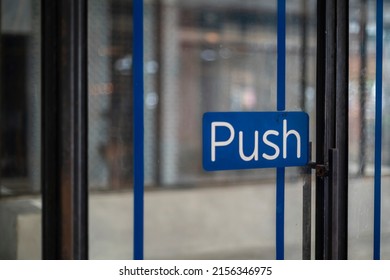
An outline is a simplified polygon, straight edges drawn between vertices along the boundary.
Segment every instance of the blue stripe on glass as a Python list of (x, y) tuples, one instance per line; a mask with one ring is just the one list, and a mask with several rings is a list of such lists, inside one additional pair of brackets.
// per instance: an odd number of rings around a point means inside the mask
[(134, 260), (142, 260), (144, 257), (144, 93), (143, 60), (143, 0), (134, 0), (133, 5), (133, 99), (134, 107), (133, 105), (134, 131), (134, 199)]
[(381, 255), (380, 251), (381, 227), (381, 165), (382, 143), (382, 72), (383, 42), (383, 0), (377, 0), (376, 15), (376, 98), (375, 121), (375, 163), (374, 186), (374, 241), (373, 256), (374, 260), (379, 260)]
[[(277, 76), (277, 110), (281, 111), (285, 110), (285, 83), (286, 61), (286, 4), (285, 0), (278, 0), (277, 5)], [(285, 187), (285, 168), (277, 168), (276, 185), (276, 260), (284, 260), (284, 229)]]
[(285, 0), (278, 0), (277, 5), (278, 5), (277, 10), (278, 8), (277, 25), (277, 111), (285, 110), (285, 87), (286, 65), (286, 7)]
[(284, 223), (285, 201), (285, 168), (277, 168), (276, 192), (276, 260), (284, 260)]

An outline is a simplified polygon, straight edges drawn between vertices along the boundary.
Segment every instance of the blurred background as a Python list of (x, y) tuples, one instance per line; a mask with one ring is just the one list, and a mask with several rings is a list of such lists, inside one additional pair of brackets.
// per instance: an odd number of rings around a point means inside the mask
[[(239, 0), (144, 0), (145, 154), (145, 259), (275, 259), (275, 169), (206, 172), (202, 169), (201, 122), (203, 113), (209, 111), (276, 111), (276, 69), (277, 1)], [(132, 179), (133, 173), (132, 0), (90, 0), (88, 6), (89, 122), (90, 254), (91, 259), (132, 259), (133, 213)], [(41, 159), (41, 0), (1, 0), (0, 89), (0, 259), (41, 259), (40, 213)], [(353, 259), (370, 259), (372, 254), (374, 119), (375, 111), (375, 0), (350, 0), (350, 79), (349, 84), (350, 148), (349, 257)], [(306, 111), (310, 116), (310, 139), (315, 150), (316, 28), (317, 0), (288, 0), (287, 4), (286, 61), (286, 108), (291, 111)], [(287, 168), (286, 173), (286, 234), (285, 259), (302, 259), (302, 176), (299, 168)], [(383, 216), (389, 213), (390, 135), (390, 116), (386, 108), (390, 100), (390, 80), (385, 78), (390, 71), (390, 2), (385, 0), (383, 106)], [(382, 258), (390, 258), (390, 224), (383, 219), (382, 240)]]

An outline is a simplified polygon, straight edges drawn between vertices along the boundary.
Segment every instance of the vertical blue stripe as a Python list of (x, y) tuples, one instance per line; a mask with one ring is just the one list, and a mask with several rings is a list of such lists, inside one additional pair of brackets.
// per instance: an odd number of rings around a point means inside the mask
[(286, 7), (285, 0), (278, 0), (277, 5), (278, 5), (277, 10), (278, 8), (277, 15), (278, 13), (277, 20), (278, 20), (277, 25), (277, 110), (281, 111), (285, 110), (285, 87), (286, 65)]
[[(285, 90), (286, 56), (286, 5), (285, 0), (278, 0), (277, 5), (277, 13), (278, 17), (277, 28), (277, 110), (281, 111), (285, 110)], [(285, 168), (277, 168), (276, 185), (276, 260), (284, 260), (284, 229), (285, 187)]]
[(383, 0), (377, 0), (376, 15), (376, 98), (375, 121), (375, 163), (374, 186), (374, 240), (373, 257), (376, 261), (380, 259), (381, 227), (381, 165), (382, 143), (382, 72), (383, 42)]
[(276, 192), (276, 260), (284, 260), (284, 223), (285, 201), (285, 168), (277, 168)]
[(142, 260), (144, 257), (144, 93), (143, 60), (143, 0), (134, 0), (133, 5), (133, 96), (134, 140), (134, 195), (134, 260)]

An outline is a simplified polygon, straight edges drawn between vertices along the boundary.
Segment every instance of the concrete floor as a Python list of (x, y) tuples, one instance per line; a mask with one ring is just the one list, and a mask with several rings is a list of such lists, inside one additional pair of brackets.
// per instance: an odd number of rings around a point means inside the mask
[[(145, 192), (145, 258), (150, 259), (275, 259), (275, 184), (250, 184), (237, 186), (218, 186), (178, 189), (163, 189)], [(133, 231), (132, 224), (133, 198), (131, 192), (118, 192), (114, 193), (95, 193), (90, 195), (90, 259), (131, 259)], [(0, 258), (40, 259), (40, 202), (38, 197), (0, 200), (0, 231), (13, 237), (10, 225), (15, 226), (15, 236), (8, 241), (3, 236), (0, 240)], [(372, 259), (373, 227), (373, 178), (350, 179), (349, 224), (349, 258), (354, 259)], [(301, 259), (302, 229), (302, 182), (286, 183), (285, 228), (285, 259)], [(390, 178), (384, 178), (382, 182), (382, 259), (390, 259), (390, 221), (386, 218), (390, 213)]]

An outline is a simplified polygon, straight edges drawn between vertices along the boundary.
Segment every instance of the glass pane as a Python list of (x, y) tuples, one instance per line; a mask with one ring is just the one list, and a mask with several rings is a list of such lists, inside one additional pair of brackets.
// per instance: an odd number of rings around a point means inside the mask
[[(315, 104), (316, 72), (316, 1), (300, 0), (288, 0), (286, 8), (286, 109), (293, 111), (303, 111), (309, 114), (310, 124), (310, 141), (314, 140), (316, 135), (315, 118), (316, 108)], [(310, 225), (314, 233), (314, 222), (311, 226), (311, 220), (303, 221), (303, 185), (304, 183), (302, 175), (303, 169), (293, 168), (286, 168), (285, 207), (285, 259), (302, 259), (303, 222), (306, 226)], [(314, 201), (311, 206), (311, 212), (314, 216)], [(314, 199), (314, 191), (311, 191), (312, 195)], [(314, 190), (314, 184), (312, 184), (312, 190)], [(306, 202), (305, 205), (311, 205)]]
[(382, 259), (390, 259), (390, 224), (388, 220), (390, 213), (390, 205), (388, 202), (390, 198), (390, 176), (389, 178), (390, 172), (390, 112), (386, 109), (390, 102), (390, 82), (388, 78), (390, 74), (390, 19), (389, 15), (390, 9), (390, 5), (389, 1), (384, 1), (384, 15), (383, 59), (383, 115), (382, 120), (383, 124), (382, 137), (383, 144), (382, 145), (382, 216), (381, 223), (382, 221), (381, 256)]
[(89, 63), (88, 67), (89, 75), (89, 158), (90, 210), (89, 214), (90, 230), (90, 259), (131, 259), (133, 254), (132, 249), (133, 236), (132, 221), (133, 216), (132, 185), (132, 81), (132, 2), (123, 0), (94, 0), (88, 2), (88, 49)]
[(373, 196), (374, 182), (373, 178), (374, 170), (374, 144), (375, 138), (374, 134), (375, 124), (375, 33), (375, 23), (376, 17), (375, 10), (376, 6), (375, 1), (366, 1), (354, 0), (350, 2), (350, 68), (349, 93), (350, 97), (349, 110), (349, 133), (350, 137), (349, 146), (349, 164), (350, 168), (349, 191), (349, 249), (348, 254), (350, 259), (372, 259), (373, 245)]
[[(354, 259), (373, 259), (373, 254), (374, 182), (375, 115), (376, 41), (376, 0), (353, 0), (350, 5), (350, 141), (350, 169), (349, 204), (349, 258)], [(381, 259), (390, 259), (390, 247), (388, 242), (390, 226), (386, 218), (390, 210), (387, 201), (390, 194), (388, 186), (389, 169), (390, 165), (389, 141), (390, 137), (389, 128), (390, 123), (389, 114), (386, 108), (389, 101), (389, 82), (386, 78), (389, 73), (389, 20), (388, 12), (390, 8), (388, 1), (384, 1), (384, 17), (383, 58), (383, 86), (382, 147), (382, 164), (381, 168), (382, 182)]]
[(41, 56), (40, 52), (41, 48), (41, 6), (40, 1), (36, 0), (23, 1), (19, 0), (2, 0), (1, 5), (1, 32), (0, 55), (1, 72), (0, 77), (0, 236), (0, 259), (41, 259), (41, 211), (40, 182), (41, 171), (40, 156), (41, 147), (40, 142), (41, 124), (40, 120), (41, 108)]
[[(276, 111), (276, 38), (277, 16), (276, 1), (198, 1), (145, 1), (145, 164), (148, 187), (146, 192), (145, 243), (146, 258), (151, 259), (271, 259), (275, 258), (275, 169), (205, 172), (202, 168), (201, 126), (203, 113), (209, 111)], [(288, 1), (287, 76), (287, 110), (300, 110), (304, 99), (305, 111), (314, 115), (315, 56), (315, 1)], [(300, 170), (292, 168), (287, 170), (286, 203), (286, 258), (301, 259), (302, 198)], [(302, 57), (303, 3), (307, 5), (305, 53)], [(306, 73), (303, 78), (296, 69), (300, 67), (303, 58), (306, 63)]]

